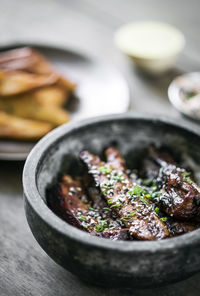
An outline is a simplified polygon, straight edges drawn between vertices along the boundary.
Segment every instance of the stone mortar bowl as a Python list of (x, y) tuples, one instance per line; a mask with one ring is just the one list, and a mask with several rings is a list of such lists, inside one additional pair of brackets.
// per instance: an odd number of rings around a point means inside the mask
[(57, 176), (64, 173), (80, 174), (82, 167), (77, 155), (82, 151), (86, 149), (101, 156), (103, 149), (111, 143), (115, 142), (127, 161), (128, 167), (133, 167), (142, 156), (142, 151), (150, 144), (163, 145), (169, 147), (177, 154), (186, 159), (196, 172), (197, 178), (200, 171), (200, 134), (167, 119), (154, 118), (147, 116), (125, 114), (107, 116), (63, 125), (47, 135), (37, 144), (28, 157), (24, 169), (23, 180), (25, 203), (25, 209), (28, 222), (33, 234), (40, 245), (53, 260), (82, 279), (92, 283), (109, 287), (135, 287), (139, 288), (154, 287), (179, 281), (187, 278), (200, 270), (200, 229), (181, 236), (160, 241), (112, 241), (108, 239), (95, 237), (68, 224), (55, 215), (48, 207), (46, 203), (46, 189), (57, 180)]

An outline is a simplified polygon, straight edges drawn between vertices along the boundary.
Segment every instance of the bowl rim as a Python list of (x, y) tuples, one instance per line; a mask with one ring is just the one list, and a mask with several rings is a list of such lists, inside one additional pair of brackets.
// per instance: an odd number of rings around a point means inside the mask
[(52, 147), (55, 143), (57, 141), (61, 139), (67, 134), (76, 130), (90, 126), (96, 123), (100, 124), (106, 122), (112, 121), (135, 120), (150, 121), (154, 123), (159, 123), (168, 125), (190, 133), (196, 136), (200, 137), (200, 131), (194, 127), (189, 127), (182, 122), (177, 123), (175, 119), (149, 114), (139, 114), (127, 112), (122, 114), (114, 114), (96, 117), (74, 122), (67, 123), (58, 127), (50, 132), (37, 143), (28, 156), (24, 166), (23, 175), (23, 181), (24, 197), (28, 202), (40, 218), (52, 228), (61, 234), (79, 243), (112, 251), (113, 250), (124, 253), (139, 252), (149, 252), (147, 253), (163, 252), (166, 250), (171, 250), (175, 247), (179, 249), (184, 248), (193, 244), (200, 242), (200, 229), (195, 230), (186, 234), (172, 238), (168, 238), (164, 240), (154, 241), (115, 241), (104, 238), (95, 237), (83, 231), (78, 229), (64, 221), (56, 215), (51, 210), (44, 201), (37, 188), (37, 174), (38, 172), (46, 151)]

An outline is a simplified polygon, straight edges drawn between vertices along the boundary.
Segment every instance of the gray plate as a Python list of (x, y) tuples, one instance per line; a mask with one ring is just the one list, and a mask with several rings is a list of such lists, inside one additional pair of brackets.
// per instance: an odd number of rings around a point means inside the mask
[[(50, 60), (57, 70), (73, 81), (77, 83), (78, 86), (75, 94), (76, 98), (71, 101), (71, 105), (69, 106), (71, 113), (72, 120), (79, 120), (83, 118), (93, 117), (99, 115), (121, 113), (127, 111), (128, 107), (129, 107), (130, 97), (128, 86), (124, 78), (117, 69), (94, 58), (89, 57), (84, 54), (76, 52), (72, 50), (40, 45), (24, 44), (14, 45), (5, 48), (1, 48), (1, 51), (8, 49), (24, 46), (30, 46), (36, 48)], [(35, 143), (20, 142), (14, 141), (0, 141), (0, 159), (11, 160), (24, 160), (33, 147)]]

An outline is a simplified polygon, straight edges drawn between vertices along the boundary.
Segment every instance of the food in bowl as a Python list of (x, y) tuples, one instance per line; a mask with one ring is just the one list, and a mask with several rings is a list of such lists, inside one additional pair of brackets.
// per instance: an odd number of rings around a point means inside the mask
[[(70, 96), (76, 88), (76, 84), (72, 82), (55, 70), (52, 65), (41, 53), (34, 49), (26, 47), (10, 50), (0, 53), (0, 138), (4, 138), (22, 140), (37, 140), (43, 136), (55, 127), (69, 121), (70, 117), (69, 112), (63, 107), (68, 101)], [(23, 132), (28, 129), (30, 131)]]
[(131, 169), (140, 169), (139, 161), (144, 159), (147, 152), (147, 147), (153, 144), (156, 148), (166, 147), (179, 166), (189, 165), (194, 173), (196, 181), (200, 180), (200, 132), (192, 127), (186, 126), (171, 119), (161, 118), (150, 115), (132, 114), (120, 114), (100, 117), (77, 122), (72, 122), (56, 129), (43, 138), (34, 148), (28, 157), (24, 169), (23, 178), (25, 209), (28, 223), (34, 236), (44, 251), (57, 263), (83, 280), (106, 287), (137, 288), (153, 288), (163, 285), (168, 285), (187, 278), (200, 271), (200, 228), (175, 237), (152, 241), (136, 240), (132, 241), (126, 240), (115, 240), (100, 238), (78, 229), (57, 216), (48, 206), (47, 195), (47, 189), (57, 183), (61, 174), (67, 174), (74, 178), (76, 176), (82, 176), (84, 169), (80, 162), (79, 155), (81, 151), (86, 150), (91, 152), (104, 160), (103, 152), (108, 145), (113, 145), (118, 148), (121, 153), (125, 158), (127, 167)]
[(47, 192), (47, 203), (54, 213), (67, 222), (84, 231), (96, 236), (107, 238), (114, 240), (159, 240), (180, 235), (199, 228), (200, 214), (200, 187), (195, 183), (193, 173), (189, 167), (176, 163), (171, 153), (162, 149), (157, 149), (153, 146), (147, 147), (145, 157), (141, 160), (139, 168), (131, 170), (126, 167), (125, 161), (120, 152), (116, 147), (110, 146), (105, 151), (106, 161), (102, 161), (99, 157), (87, 151), (80, 152), (80, 158), (85, 167), (83, 174), (80, 176), (63, 175), (60, 181), (55, 185), (49, 188)]

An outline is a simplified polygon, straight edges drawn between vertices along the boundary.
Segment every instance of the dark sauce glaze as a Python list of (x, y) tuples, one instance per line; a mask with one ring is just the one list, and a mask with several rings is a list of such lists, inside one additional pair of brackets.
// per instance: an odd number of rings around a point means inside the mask
[(127, 229), (117, 221), (117, 219), (114, 220), (109, 213), (108, 209), (102, 209), (101, 213), (98, 208), (92, 207), (92, 203), (88, 199), (85, 194), (83, 186), (79, 179), (72, 179), (69, 175), (64, 175), (60, 183), (54, 187), (54, 190), (51, 189), (48, 195), (48, 203), (51, 209), (59, 216), (64, 220), (69, 223), (80, 229), (88, 232), (93, 235), (114, 239), (127, 239), (128, 235)]
[(149, 147), (147, 154), (141, 166), (141, 172), (132, 172), (126, 168), (125, 161), (118, 150), (114, 147), (110, 147), (105, 150), (106, 162), (102, 161), (99, 157), (92, 154), (87, 151), (81, 152), (80, 158), (85, 165), (85, 173), (80, 177), (73, 178), (68, 175), (64, 175), (59, 183), (48, 190), (47, 195), (47, 203), (54, 213), (67, 222), (76, 227), (93, 235), (114, 240), (159, 240), (183, 234), (199, 228), (200, 210), (200, 190), (198, 186), (192, 179), (192, 174), (184, 168), (178, 166), (169, 153), (162, 153), (153, 147)]
[(149, 147), (149, 159), (151, 159), (157, 167), (157, 174), (155, 180), (157, 186), (161, 193), (153, 201), (158, 204), (163, 211), (170, 216), (179, 219), (188, 220), (195, 219), (199, 219), (200, 213), (200, 189), (198, 185), (192, 180), (191, 172), (186, 171), (184, 168), (178, 167), (171, 159), (169, 163), (169, 157), (167, 157), (167, 160), (163, 158), (163, 155), (161, 154), (152, 147)]

